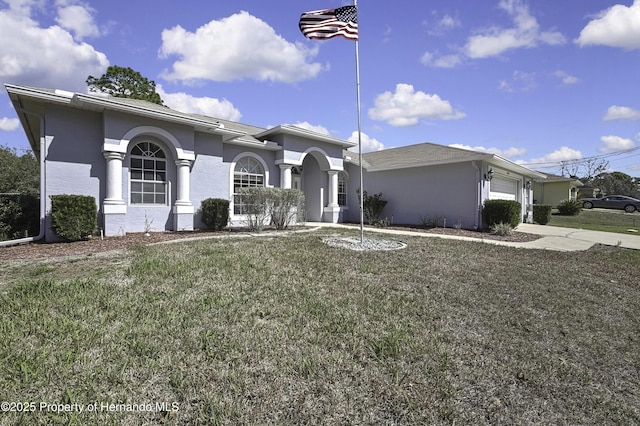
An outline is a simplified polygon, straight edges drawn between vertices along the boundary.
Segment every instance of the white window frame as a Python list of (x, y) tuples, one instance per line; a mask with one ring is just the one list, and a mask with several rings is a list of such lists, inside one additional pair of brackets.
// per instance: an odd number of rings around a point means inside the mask
[[(129, 163), (129, 204), (135, 206), (166, 206), (168, 203), (168, 191), (169, 185), (167, 173), (167, 158), (165, 150), (160, 145), (155, 142), (145, 140), (135, 143), (131, 149)], [(145, 202), (145, 198), (153, 193), (153, 202)], [(134, 167), (134, 160), (140, 160), (140, 167)], [(140, 194), (140, 201), (134, 200), (134, 194)], [(133, 190), (136, 184), (140, 186), (140, 190)], [(143, 154), (133, 153), (138, 148)], [(159, 195), (162, 195), (162, 202), (157, 201)], [(152, 167), (148, 167), (148, 162), (152, 162)], [(135, 174), (140, 173), (138, 178)], [(147, 144), (144, 148), (140, 146)], [(157, 156), (160, 152), (162, 156)], [(163, 167), (158, 167), (161, 163)], [(162, 191), (157, 190), (161, 187)]]
[[(236, 195), (236, 188), (257, 187), (268, 187), (268, 169), (266, 164), (262, 158), (256, 154), (252, 153), (244, 153), (237, 156), (232, 163), (230, 184), (231, 202), (230, 209), (233, 217), (241, 217), (245, 215), (238, 209), (235, 201)], [(237, 170), (239, 166), (243, 166), (242, 161), (253, 162), (253, 167), (244, 172)], [(236, 186), (236, 179), (238, 175), (242, 178), (242, 176), (246, 176), (246, 185)], [(255, 167), (257, 165), (261, 167), (263, 173), (255, 173)]]

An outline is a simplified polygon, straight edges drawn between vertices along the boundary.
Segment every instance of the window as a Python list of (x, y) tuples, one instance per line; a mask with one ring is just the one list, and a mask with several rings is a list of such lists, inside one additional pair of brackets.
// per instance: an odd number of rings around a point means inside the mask
[(344, 172), (340, 172), (338, 176), (338, 206), (347, 206), (347, 177)]
[(156, 144), (149, 142), (142, 142), (135, 145), (131, 151), (130, 168), (130, 196), (131, 204), (145, 204), (166, 205), (166, 190), (167, 186), (166, 165), (166, 157), (164, 151)]
[(244, 157), (237, 162), (234, 171), (234, 214), (239, 215), (244, 214), (244, 207), (237, 195), (238, 189), (250, 187), (264, 187), (264, 169), (261, 163), (256, 159), (252, 157)]

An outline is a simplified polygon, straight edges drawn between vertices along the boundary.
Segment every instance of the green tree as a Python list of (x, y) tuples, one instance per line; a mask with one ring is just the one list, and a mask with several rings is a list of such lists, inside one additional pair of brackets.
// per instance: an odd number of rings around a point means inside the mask
[(640, 192), (637, 184), (632, 177), (624, 173), (615, 171), (610, 173), (602, 173), (594, 179), (594, 186), (600, 189), (604, 194), (611, 195), (622, 195), (634, 197), (640, 196)]
[(19, 238), (28, 235), (34, 235), (38, 232), (39, 220), (39, 163), (31, 151), (21, 156), (17, 155), (16, 150), (0, 145), (0, 240)]
[(91, 92), (97, 92), (106, 93), (115, 97), (144, 100), (161, 105), (165, 105), (160, 96), (156, 91), (156, 86), (155, 82), (144, 77), (138, 72), (128, 67), (127, 68), (115, 66), (109, 66), (105, 74), (98, 78), (91, 76), (87, 78), (86, 82)]
[(0, 145), (0, 193), (38, 194), (39, 190), (39, 164), (36, 158), (31, 151), (27, 151), (24, 155), (18, 156), (15, 149)]

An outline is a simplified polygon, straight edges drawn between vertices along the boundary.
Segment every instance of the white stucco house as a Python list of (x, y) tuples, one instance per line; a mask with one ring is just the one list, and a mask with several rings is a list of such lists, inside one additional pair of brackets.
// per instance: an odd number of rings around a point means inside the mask
[[(100, 226), (106, 236), (144, 231), (150, 222), (154, 231), (197, 229), (203, 227), (197, 211), (203, 199), (214, 197), (230, 199), (230, 225), (242, 224), (241, 208), (234, 203), (234, 193), (240, 187), (263, 186), (299, 189), (305, 193), (307, 221), (358, 222), (360, 177), (358, 155), (346, 150), (355, 145), (351, 142), (288, 125), (282, 125), (267, 129), (194, 114), (188, 114), (143, 101), (12, 85), (5, 86), (34, 152), (41, 162), (41, 196), (45, 213), (50, 211), (50, 196), (61, 194), (91, 195), (97, 200)], [(432, 214), (447, 218), (449, 223), (472, 229), (482, 226), (481, 212), (484, 201), (493, 198), (511, 199), (521, 201), (525, 221), (532, 201), (532, 180), (545, 178), (540, 174), (495, 155), (425, 143), (363, 154), (364, 189), (370, 193), (382, 193), (388, 203), (383, 214), (397, 223), (418, 224), (422, 215)], [(43, 214), (44, 237), (48, 240), (55, 239), (47, 214)]]

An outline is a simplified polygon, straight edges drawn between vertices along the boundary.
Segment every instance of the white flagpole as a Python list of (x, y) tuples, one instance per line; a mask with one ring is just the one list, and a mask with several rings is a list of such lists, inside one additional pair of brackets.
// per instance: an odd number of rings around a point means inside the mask
[[(359, 159), (360, 177), (360, 241), (362, 245), (364, 242), (364, 194), (363, 169), (362, 151), (361, 128), (361, 110), (360, 87), (359, 53), (359, 42), (360, 30), (358, 21), (358, 37), (355, 41), (356, 65), (356, 78), (357, 100), (357, 114), (358, 136)], [(357, 0), (354, 0), (354, 5), (356, 9), (357, 16), (359, 12), (357, 8)]]

